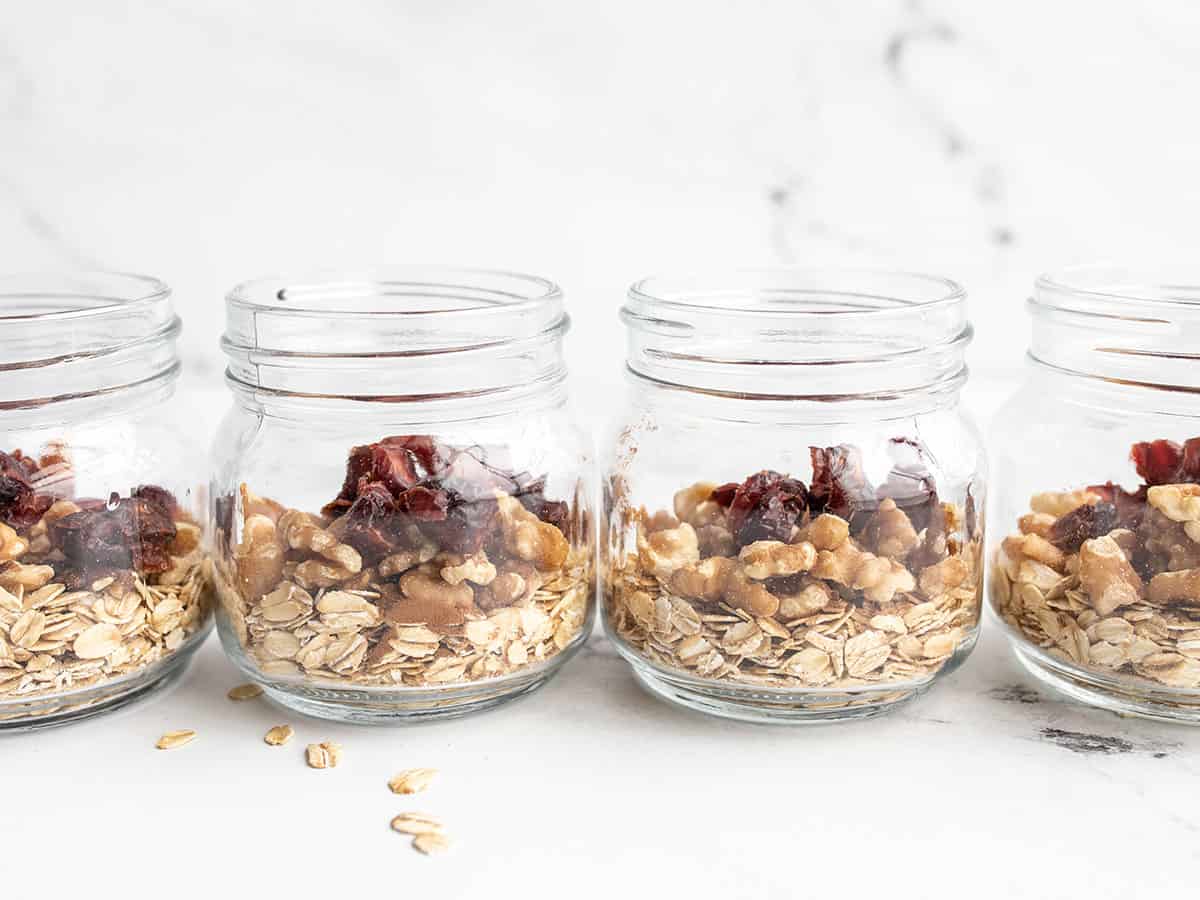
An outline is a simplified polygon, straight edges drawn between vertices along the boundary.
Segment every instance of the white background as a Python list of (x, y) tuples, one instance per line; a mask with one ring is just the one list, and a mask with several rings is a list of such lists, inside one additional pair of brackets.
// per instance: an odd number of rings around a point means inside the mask
[[(204, 422), (219, 412), (221, 297), (233, 282), (258, 275), (387, 262), (447, 262), (531, 270), (563, 284), (577, 325), (569, 357), (580, 397), (596, 412), (621, 368), (622, 339), (615, 313), (627, 282), (651, 272), (713, 266), (841, 262), (931, 270), (967, 284), (979, 337), (971, 355), (979, 410), (990, 410), (1024, 353), (1027, 327), (1021, 304), (1037, 271), (1084, 260), (1195, 256), (1200, 200), (1200, 8), (1191, 0), (1097, 0), (692, 2), (230, 2), (37, 2), (0, 4), (0, 258), (6, 270), (96, 266), (154, 273), (172, 284), (185, 322), (186, 394)], [(427, 896), (880, 896), (1115, 897), (1177, 895), (1200, 868), (1196, 734), (1078, 709), (1034, 692), (991, 632), (965, 669), (909, 711), (862, 725), (788, 732), (712, 721), (650, 701), (599, 640), (540, 696), (476, 719), (400, 730), (336, 727), (222, 699), (237, 678), (211, 642), (183, 686), (137, 708), (64, 730), (0, 739), (0, 833), (7, 891), (100, 896), (328, 896), (356, 892)], [(452, 856), (422, 860), (385, 826), (404, 807), (443, 815), (458, 841)], [(403, 766), (438, 766), (444, 774), (430, 794), (406, 805), (386, 792), (386, 778)], [(303, 767), (302, 743), (329, 737), (346, 743), (346, 763), (331, 773)], [(1126, 740), (1112, 754), (1074, 752), (1050, 728)], [(197, 728), (198, 742), (168, 754), (151, 749), (164, 729)], [(282, 720), (298, 727), (292, 747), (268, 749), (260, 735)]]

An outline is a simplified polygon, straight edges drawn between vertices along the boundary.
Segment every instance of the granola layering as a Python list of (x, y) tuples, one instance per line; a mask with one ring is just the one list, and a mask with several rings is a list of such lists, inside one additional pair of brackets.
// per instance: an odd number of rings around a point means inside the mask
[(970, 493), (966, 509), (941, 501), (918, 447), (899, 438), (891, 443), (897, 455), (906, 459), (877, 490), (866, 481), (856, 447), (811, 448), (814, 476), (811, 485), (772, 471), (759, 472), (739, 484), (696, 483), (675, 493), (673, 511), (626, 510), (636, 533), (637, 549), (618, 559), (607, 594), (609, 624), (616, 637), (652, 663), (700, 677), (750, 685), (828, 691), (862, 686), (919, 683), (931, 677), (973, 638), (979, 617), (980, 534)]
[(1135, 676), (1173, 688), (1200, 689), (1200, 437), (1181, 444), (1163, 440), (1135, 444), (1130, 455), (1143, 484), (1131, 492), (1111, 482), (1067, 492), (1038, 493), (1031, 498), (1030, 512), (1020, 517), (1017, 532), (1005, 538), (996, 554), (989, 588), (996, 611), (1022, 638), (1061, 661), (1101, 673)]
[(74, 497), (74, 470), (66, 448), (57, 444), (36, 460), (18, 450), (0, 454), (0, 701), (29, 699), (88, 687), (137, 672), (169, 656), (203, 626), (206, 617), (208, 575), (200, 527), (180, 509), (169, 491), (150, 485), (135, 488), (128, 497), (112, 494), (107, 500)]
[(351, 450), (343, 490), (316, 515), (257, 496), (242, 484), (239, 538), (220, 566), (222, 606), (247, 657), (262, 673), (358, 686), (437, 686), (501, 676), (545, 662), (580, 640), (588, 615), (592, 565), (586, 542), (568, 504), (544, 497), (545, 479), (511, 473), (488, 463), (493, 450), (450, 447), (426, 435), (391, 437)]

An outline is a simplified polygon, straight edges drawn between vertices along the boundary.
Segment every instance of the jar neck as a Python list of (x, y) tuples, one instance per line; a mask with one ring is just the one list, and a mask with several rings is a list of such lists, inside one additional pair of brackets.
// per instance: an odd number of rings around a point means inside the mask
[(1031, 358), (1038, 367), (1071, 376), (1140, 390), (1147, 403), (1172, 405), (1175, 401), (1165, 395), (1182, 394), (1195, 410), (1195, 394), (1200, 392), (1200, 271), (1175, 277), (1155, 277), (1107, 266), (1083, 266), (1039, 278), (1029, 305), (1032, 318)]
[(66, 422), (82, 416), (117, 414), (171, 392), (181, 370), (176, 346), (181, 324), (172, 307), (169, 288), (152, 278), (112, 273), (85, 272), (60, 275), (25, 275), (0, 278), (0, 408), (9, 427)]
[(832, 417), (857, 415), (856, 410), (927, 408), (950, 403), (966, 379), (965, 350), (972, 336), (962, 290), (951, 282), (926, 276), (846, 270), (781, 269), (676, 279), (650, 279), (635, 285), (621, 314), (628, 328), (628, 369), (633, 377), (660, 389), (709, 398), (708, 402), (783, 404), (782, 408), (803, 406), (810, 412), (825, 408)]
[(227, 300), (227, 328), (221, 344), (229, 360), (227, 382), (243, 401), (278, 414), (307, 415), (317, 409), (335, 415), (388, 410), (387, 416), (469, 416), (490, 408), (502, 411), (554, 398), (566, 374), (562, 340), (570, 324), (558, 288), (542, 279), (505, 273), (421, 267), (400, 267), (362, 276), (312, 281), (280, 280), (249, 283), (234, 289)]

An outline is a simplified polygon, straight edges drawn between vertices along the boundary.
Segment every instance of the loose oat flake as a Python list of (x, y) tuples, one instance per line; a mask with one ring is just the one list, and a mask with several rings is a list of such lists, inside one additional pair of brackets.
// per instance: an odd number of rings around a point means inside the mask
[(438, 819), (426, 814), (414, 812), (406, 812), (395, 816), (391, 821), (391, 828), (398, 832), (411, 835), (423, 835), (433, 833), (440, 833), (443, 829), (443, 825)]
[(450, 848), (451, 843), (449, 838), (442, 832), (430, 832), (416, 835), (413, 840), (412, 845), (415, 849), (426, 855), (432, 855), (444, 852)]
[[(334, 768), (340, 763), (342, 752), (342, 745), (332, 742), (323, 742), (318, 744), (309, 744), (306, 749), (306, 758), (309, 766), (316, 769)], [(288, 730), (290, 735), (291, 727), (285, 726)]]
[(191, 742), (196, 736), (196, 732), (189, 729), (183, 729), (166, 732), (162, 735), (156, 743), (156, 747), (161, 750), (174, 749), (185, 745)]
[(262, 687), (257, 684), (249, 683), (236, 686), (228, 691), (227, 698), (233, 701), (243, 701), (253, 699), (262, 695), (263, 691)]
[(391, 791), (396, 794), (413, 794), (423, 791), (429, 786), (436, 774), (436, 770), (428, 768), (417, 768), (402, 771), (389, 780), (388, 785)]
[(268, 744), (274, 746), (281, 746), (289, 742), (294, 734), (293, 728), (289, 725), (281, 725), (272, 727), (265, 735), (263, 740)]

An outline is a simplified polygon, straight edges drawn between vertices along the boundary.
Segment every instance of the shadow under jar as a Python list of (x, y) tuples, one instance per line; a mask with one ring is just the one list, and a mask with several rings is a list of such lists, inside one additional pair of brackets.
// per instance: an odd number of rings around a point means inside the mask
[(1034, 325), (1025, 384), (999, 413), (992, 434), (998, 502), (993, 506), (990, 593), (996, 614), (1004, 622), (1019, 659), (1036, 676), (1074, 698), (1112, 710), (1169, 720), (1200, 723), (1200, 269), (1185, 273), (1128, 271), (1104, 265), (1072, 268), (1039, 278), (1030, 305)]
[(166, 286), (152, 278), (108, 273), (0, 277), (0, 729), (51, 726), (117, 707), (169, 682), (185, 665), (210, 625), (209, 569), (203, 545), (202, 457), (192, 451), (195, 440), (174, 416), (172, 398), (180, 368), (175, 346), (180, 327)]
[(979, 617), (984, 461), (976, 432), (957, 404), (966, 373), (962, 356), (971, 334), (963, 291), (952, 282), (925, 276), (854, 271), (796, 269), (737, 273), (709, 278), (654, 278), (634, 284), (622, 314), (628, 328), (630, 401), (610, 465), (605, 494), (607, 533), (602, 543), (606, 629), (643, 684), (658, 696), (719, 716), (769, 722), (810, 722), (872, 716), (913, 697), (960, 664), (974, 644)]
[(460, 715), (530, 692), (543, 684), (583, 643), (592, 623), (594, 571), (590, 500), (590, 444), (568, 408), (562, 340), (569, 324), (558, 287), (537, 277), (484, 271), (403, 267), (335, 281), (264, 281), (236, 287), (227, 301), (227, 380), (236, 401), (217, 438), (214, 485), (220, 632), (225, 648), (241, 668), (283, 705), (325, 718), (366, 721)]

